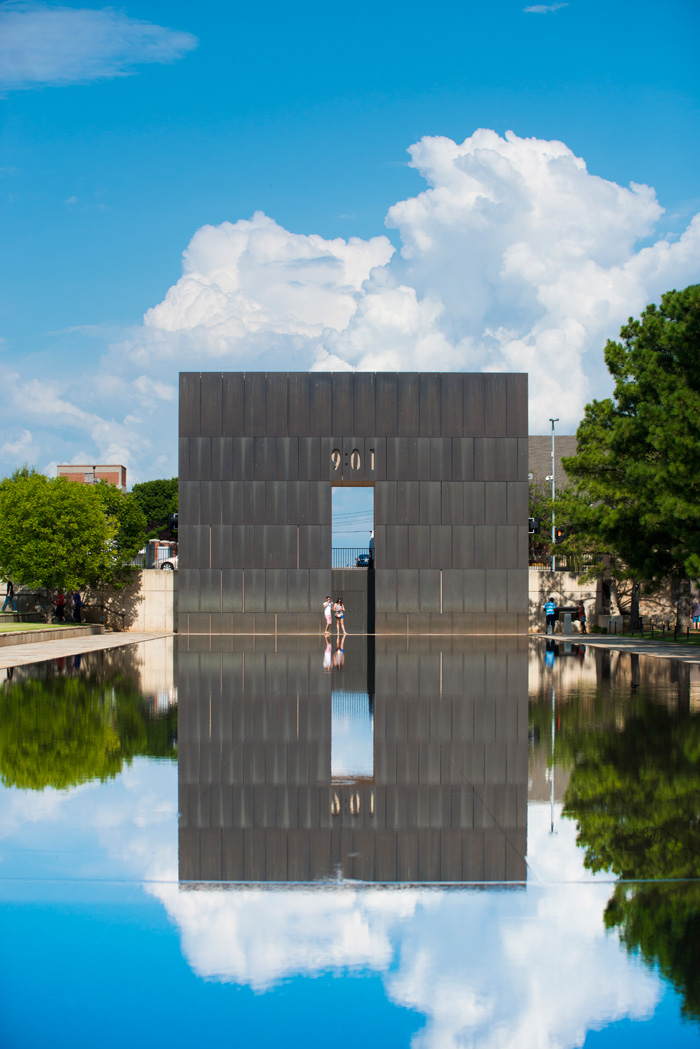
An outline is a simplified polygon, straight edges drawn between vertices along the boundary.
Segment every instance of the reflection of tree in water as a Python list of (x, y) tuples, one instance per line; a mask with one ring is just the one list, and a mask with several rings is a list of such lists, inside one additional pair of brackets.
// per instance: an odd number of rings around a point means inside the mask
[(0, 694), (0, 777), (4, 785), (39, 791), (47, 786), (64, 789), (89, 780), (113, 778), (137, 755), (176, 759), (177, 709), (173, 707), (160, 717), (149, 716), (132, 674), (106, 673), (102, 662), (85, 673), (64, 674), (56, 662), (52, 664), (53, 672), (42, 667), (42, 678), (27, 678), (6, 683)]
[(658, 879), (697, 879), (700, 872), (700, 716), (693, 716), (682, 701), (676, 710), (640, 695), (628, 701), (625, 719), (616, 726), (576, 726), (572, 718), (560, 743), (561, 751), (567, 751), (574, 766), (565, 796), (564, 814), (578, 822), (578, 842), (586, 851), (584, 865), (592, 871), (610, 870), (627, 880), (650, 880), (652, 884), (618, 885), (605, 910), (606, 927), (618, 927), (622, 941), (630, 952), (639, 952), (648, 964), (657, 965), (683, 995), (685, 1015), (700, 1020), (700, 884), (676, 883), (659, 884)]

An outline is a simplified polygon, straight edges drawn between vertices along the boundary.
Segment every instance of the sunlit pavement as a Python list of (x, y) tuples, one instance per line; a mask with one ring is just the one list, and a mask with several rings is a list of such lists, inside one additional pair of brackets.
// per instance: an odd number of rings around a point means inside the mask
[(0, 669), (23, 665), (133, 644), (158, 638), (169, 636), (171, 632), (162, 631), (160, 632), (122, 632), (88, 636), (81, 636), (56, 640), (7, 646), (0, 649)]
[(610, 649), (659, 658), (669, 658), (688, 663), (700, 663), (700, 646), (686, 647), (679, 644), (670, 644), (656, 639), (617, 637), (613, 635), (587, 634), (583, 635), (579, 634), (566, 635), (562, 634), (548, 635), (543, 632), (533, 636), (546, 640), (554, 640), (559, 644), (569, 643)]

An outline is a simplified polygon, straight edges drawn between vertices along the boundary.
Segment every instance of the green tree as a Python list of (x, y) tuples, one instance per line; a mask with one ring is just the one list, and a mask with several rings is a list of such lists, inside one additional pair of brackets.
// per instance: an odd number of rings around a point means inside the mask
[(0, 778), (5, 786), (36, 790), (47, 788), (65, 789), (90, 780), (114, 778), (135, 756), (144, 755), (176, 759), (178, 751), (172, 745), (177, 733), (177, 708), (170, 709), (165, 717), (149, 717), (145, 711), (143, 698), (134, 686), (118, 676), (102, 681), (95, 675), (71, 677), (56, 675), (45, 680), (35, 679), (6, 683), (0, 694)]
[(159, 479), (133, 485), (132, 494), (140, 506), (145, 516), (149, 533), (153, 533), (153, 537), (164, 538), (174, 538), (167, 526), (168, 514), (178, 511), (178, 477), (168, 479)]
[(113, 563), (113, 543), (117, 530), (117, 524), (105, 515), (101, 501), (93, 487), (77, 484), (61, 477), (50, 479), (41, 473), (19, 473), (0, 482), (0, 574), (33, 588), (60, 589), (75, 589), (109, 576)]
[(700, 374), (700, 284), (663, 295), (660, 307), (649, 305), (639, 321), (631, 318), (621, 331), (621, 342), (608, 341), (605, 351), (606, 364), (615, 382), (613, 397), (589, 404), (577, 432), (578, 454), (564, 460), (565, 469), (576, 485), (565, 509), (580, 537), (614, 555), (619, 573), (657, 586), (670, 577), (677, 584), (679, 626), (684, 630), (690, 615), (690, 580), (700, 577)]
[(132, 494), (124, 494), (112, 484), (102, 481), (94, 489), (100, 500), (106, 517), (115, 530), (112, 549), (113, 562), (110, 582), (132, 575), (128, 563), (145, 544), (147, 521), (139, 503)]

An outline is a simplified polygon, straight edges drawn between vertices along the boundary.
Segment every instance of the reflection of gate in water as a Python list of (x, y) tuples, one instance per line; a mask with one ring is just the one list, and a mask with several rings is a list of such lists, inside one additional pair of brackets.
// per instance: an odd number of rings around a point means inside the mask
[[(179, 705), (180, 873), (181, 881), (306, 882), (338, 876), (388, 882), (523, 881), (525, 874), (527, 775), (527, 639), (472, 639), (446, 650), (385, 638), (372, 660), (360, 638), (348, 639), (342, 673), (325, 673), (322, 648), (306, 639), (258, 639), (246, 649), (242, 640), (212, 639), (222, 650), (191, 652), (184, 637), (179, 642)], [(344, 718), (354, 724), (346, 740), (333, 738)], [(372, 694), (351, 685), (372, 681)]]

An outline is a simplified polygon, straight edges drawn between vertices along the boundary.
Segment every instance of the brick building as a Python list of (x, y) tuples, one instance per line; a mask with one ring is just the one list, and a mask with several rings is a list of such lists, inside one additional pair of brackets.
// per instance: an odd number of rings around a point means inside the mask
[(63, 464), (57, 466), (57, 475), (66, 477), (70, 480), (79, 483), (92, 484), (102, 481), (112, 484), (117, 487), (125, 494), (127, 490), (126, 467), (122, 465), (110, 464), (95, 465)]

